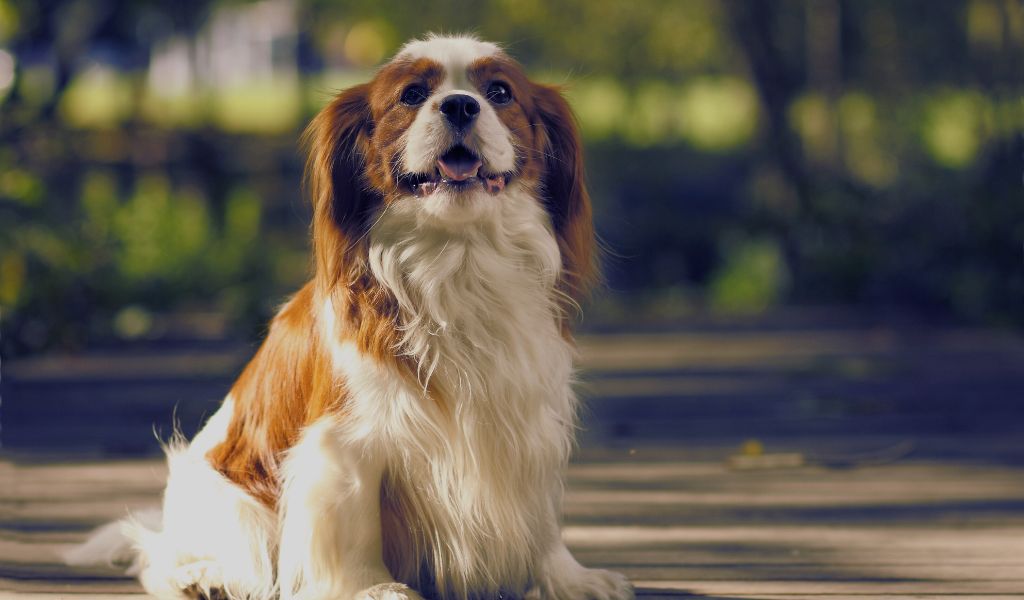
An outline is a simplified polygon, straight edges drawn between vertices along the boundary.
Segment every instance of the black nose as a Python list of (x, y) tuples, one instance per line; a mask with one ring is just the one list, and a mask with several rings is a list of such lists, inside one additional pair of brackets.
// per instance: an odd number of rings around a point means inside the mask
[(445, 116), (450, 126), (457, 132), (464, 132), (472, 123), (480, 111), (479, 103), (471, 96), (464, 94), (453, 94), (445, 97), (440, 106), (440, 110)]

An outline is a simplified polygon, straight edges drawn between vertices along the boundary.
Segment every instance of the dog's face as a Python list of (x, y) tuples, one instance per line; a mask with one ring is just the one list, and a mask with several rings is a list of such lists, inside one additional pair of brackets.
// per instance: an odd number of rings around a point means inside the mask
[(417, 201), (408, 203), (436, 221), (460, 224), (479, 219), (498, 203), (507, 185), (515, 180), (532, 189), (542, 168), (543, 141), (530, 124), (539, 120), (532, 102), (533, 87), (519, 65), (502, 53), (495, 45), (470, 39), (416, 41), (406, 46), (390, 63), (384, 66), (369, 85), (368, 108), (373, 124), (363, 144), (367, 183), (388, 203), (411, 197)]
[(372, 136), (372, 149), (381, 155), (368, 162), (391, 167), (372, 181), (389, 196), (413, 195), (425, 212), (441, 220), (467, 221), (478, 217), (486, 206), (495, 204), (505, 188), (539, 152), (527, 112), (531, 90), (519, 66), (503, 57), (493, 45), (469, 40), (438, 45), (425, 42), (410, 44), (376, 79), (371, 109), (379, 125)]
[(336, 269), (355, 242), (366, 237), (376, 218), (385, 210), (414, 211), (422, 224), (453, 230), (496, 215), (501, 202), (537, 201), (546, 209), (563, 255), (565, 288), (584, 287), (592, 272), (590, 206), (585, 188), (579, 140), (570, 109), (556, 88), (530, 81), (519, 64), (493, 44), (467, 37), (431, 38), (408, 43), (369, 83), (350, 88), (335, 98), (310, 125), (306, 138), (310, 148), (308, 175), (313, 188), (318, 269)]

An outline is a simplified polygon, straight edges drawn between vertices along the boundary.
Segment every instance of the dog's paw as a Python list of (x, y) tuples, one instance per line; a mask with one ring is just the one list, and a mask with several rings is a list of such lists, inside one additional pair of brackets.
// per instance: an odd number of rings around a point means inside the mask
[(598, 569), (579, 568), (551, 575), (526, 594), (526, 600), (634, 600), (634, 590), (628, 579), (620, 573)]
[(355, 600), (423, 600), (421, 596), (413, 589), (403, 584), (395, 582), (389, 582), (375, 585), (365, 589), (356, 594)]
[(179, 589), (186, 598), (198, 600), (215, 600), (228, 599), (223, 589), (223, 580), (220, 567), (213, 561), (198, 561), (180, 566), (171, 574), (170, 587)]
[(190, 600), (230, 600), (230, 598), (226, 592), (221, 588), (211, 588), (207, 590), (203, 590), (196, 586), (192, 586), (181, 591), (183, 595)]
[(583, 588), (583, 597), (601, 600), (634, 600), (634, 590), (630, 581), (620, 573), (612, 571), (599, 569), (587, 569), (585, 573)]

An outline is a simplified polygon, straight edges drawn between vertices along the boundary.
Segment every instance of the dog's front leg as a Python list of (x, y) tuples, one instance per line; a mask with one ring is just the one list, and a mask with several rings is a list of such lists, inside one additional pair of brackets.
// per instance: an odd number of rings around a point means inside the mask
[(550, 550), (541, 562), (540, 571), (536, 578), (535, 586), (526, 596), (527, 600), (631, 600), (635, 597), (633, 589), (627, 578), (617, 572), (600, 569), (590, 569), (579, 564), (560, 540)]
[(420, 600), (419, 595), (408, 587), (394, 582), (383, 561), (380, 512), (380, 488), (384, 461), (359, 443), (349, 441), (332, 419), (325, 419), (305, 429), (299, 441), (288, 453), (282, 465), (281, 527), (278, 554), (278, 579), (282, 600)]
[(560, 486), (555, 486), (556, 491), (552, 503), (553, 509), (548, 520), (550, 544), (547, 551), (539, 562), (532, 589), (526, 595), (526, 600), (633, 600), (634, 590), (628, 579), (621, 574), (613, 571), (587, 568), (581, 565), (573, 556), (562, 540), (559, 519), (561, 500)]

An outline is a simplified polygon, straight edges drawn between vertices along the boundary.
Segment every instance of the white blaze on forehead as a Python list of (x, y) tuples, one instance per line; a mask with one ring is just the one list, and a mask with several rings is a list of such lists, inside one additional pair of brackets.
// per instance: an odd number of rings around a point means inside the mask
[[(424, 39), (411, 41), (404, 45), (395, 58), (409, 58), (413, 59), (426, 58), (433, 60), (439, 63), (446, 69), (448, 77), (460, 79), (465, 78), (465, 70), (474, 60), (502, 53), (501, 48), (494, 43), (482, 41), (472, 36), (438, 36), (432, 34)], [(455, 84), (462, 87), (461, 82)]]

